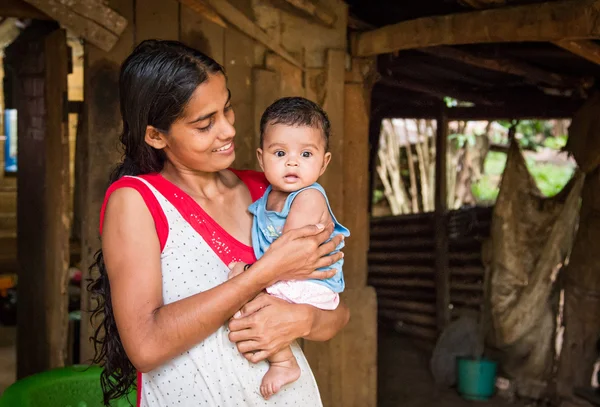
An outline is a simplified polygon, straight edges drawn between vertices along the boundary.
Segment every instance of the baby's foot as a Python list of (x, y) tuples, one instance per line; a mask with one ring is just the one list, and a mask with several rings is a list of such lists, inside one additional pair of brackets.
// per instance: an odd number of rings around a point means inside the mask
[(263, 378), (260, 388), (260, 392), (265, 399), (269, 399), (273, 395), (277, 393), (284, 385), (291, 383), (297, 380), (300, 376), (301, 371), (294, 356), (290, 357), (292, 358), (277, 362), (271, 362), (269, 369)]

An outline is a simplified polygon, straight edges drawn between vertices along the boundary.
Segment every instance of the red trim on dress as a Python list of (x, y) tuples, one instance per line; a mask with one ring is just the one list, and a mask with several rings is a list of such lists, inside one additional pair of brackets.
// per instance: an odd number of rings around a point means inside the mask
[[(252, 247), (244, 244), (233, 237), (208, 215), (200, 205), (191, 197), (178, 187), (159, 174), (149, 174), (140, 176), (157, 190), (176, 208), (181, 215), (206, 242), (223, 262), (227, 265), (235, 261), (250, 263), (256, 261)], [(240, 178), (246, 185), (254, 201), (262, 196), (268, 184), (262, 174), (255, 171), (242, 171), (234, 170), (234, 174)]]
[[(252, 247), (246, 245), (238, 241), (226, 231), (206, 213), (196, 201), (178, 187), (158, 174), (149, 174), (139, 176), (149, 183), (161, 193), (180, 213), (183, 217), (207, 243), (225, 264), (229, 264), (234, 261), (242, 261), (248, 263), (256, 261)], [(145, 183), (138, 179), (131, 177), (123, 177), (112, 184), (106, 192), (100, 215), (100, 234), (102, 234), (102, 229), (106, 207), (110, 196), (114, 191), (120, 188), (132, 188), (140, 193), (154, 220), (160, 244), (161, 252), (164, 249), (169, 231), (168, 222), (162, 208), (155, 195)], [(235, 170), (230, 170), (247, 185), (253, 201), (260, 199), (269, 185), (263, 173), (249, 170)], [(137, 388), (136, 394), (137, 400), (136, 406), (141, 407), (142, 393), (142, 373), (138, 371), (136, 380)], [(238, 250), (231, 250), (230, 247)]]
[(133, 188), (141, 195), (146, 205), (149, 210), (154, 221), (160, 245), (161, 253), (164, 248), (168, 237), (169, 229), (168, 222), (164, 213), (155, 195), (143, 181), (132, 177), (124, 177), (111, 184), (106, 193), (102, 207), (101, 206), (99, 231), (102, 235), (104, 217), (109, 198), (114, 191), (121, 188)]

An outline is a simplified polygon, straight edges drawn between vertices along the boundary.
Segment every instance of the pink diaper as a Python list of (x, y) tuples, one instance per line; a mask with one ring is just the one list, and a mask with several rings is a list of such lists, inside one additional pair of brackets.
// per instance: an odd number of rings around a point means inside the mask
[(320, 284), (309, 281), (295, 280), (297, 281), (281, 281), (265, 289), (269, 294), (292, 303), (299, 304), (308, 304), (324, 310), (335, 310), (339, 304), (339, 294), (334, 292), (327, 287)]

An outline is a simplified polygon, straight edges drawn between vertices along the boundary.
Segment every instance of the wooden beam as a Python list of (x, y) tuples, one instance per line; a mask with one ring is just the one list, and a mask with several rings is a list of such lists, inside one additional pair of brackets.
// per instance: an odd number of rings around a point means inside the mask
[[(557, 46), (597, 64), (600, 64), (600, 47), (590, 41), (582, 40), (572, 40), (569, 39), (552, 42)], [(506, 0), (462, 0), (462, 2), (476, 9), (488, 8), (502, 6), (506, 5)]]
[(109, 51), (115, 44), (118, 40), (119, 36), (96, 22), (83, 17), (72, 9), (61, 4), (61, 0), (24, 0), (33, 6), (39, 9), (76, 35), (88, 41), (92, 44), (105, 51)]
[(71, 0), (56, 0), (62, 5), (71, 9), (78, 14), (101, 25), (102, 26), (118, 36), (122, 34), (129, 22), (122, 16), (107, 6), (102, 2), (95, 0), (79, 0), (75, 1)]
[(591, 41), (579, 40), (581, 41), (567, 40), (563, 40), (554, 43), (556, 45), (566, 50), (587, 60), (600, 65), (600, 46), (595, 43)]
[(205, 0), (210, 6), (226, 20), (242, 32), (265, 46), (272, 51), (276, 53), (284, 59), (298, 67), (303, 68), (303, 65), (291, 55), (277, 42), (239, 10), (228, 2), (227, 0)]
[[(581, 102), (566, 100), (559, 100), (559, 98), (551, 98), (538, 101), (532, 101), (502, 106), (451, 107), (447, 109), (448, 120), (498, 120), (521, 119), (548, 119), (571, 118), (574, 113), (580, 106)], [(379, 99), (374, 99), (374, 105), (373, 114), (380, 115), (384, 118), (412, 118), (435, 119), (437, 115), (435, 107), (431, 105), (427, 106), (403, 105), (401, 101), (384, 102)]]
[(20, 34), (21, 30), (17, 27), (16, 23), (18, 19), (11, 17), (4, 19), (0, 24), (0, 48), (4, 48), (14, 41)]
[(0, 16), (5, 17), (10, 17), (26, 19), (51, 20), (51, 17), (50, 17), (37, 8), (29, 4), (23, 0), (2, 0), (0, 3)]
[(177, 0), (182, 4), (199, 14), (206, 19), (224, 28), (227, 28), (227, 24), (215, 10), (208, 4), (202, 0)]
[(450, 298), (449, 255), (449, 248), (447, 228), (447, 150), (448, 128), (448, 119), (445, 105), (440, 103), (437, 121), (435, 167), (435, 204), (434, 219), (435, 227), (434, 231), (435, 247), (435, 264), (436, 310), (436, 319), (438, 331), (440, 334), (450, 321), (450, 314), (449, 310)]
[(307, 15), (311, 16), (314, 20), (327, 27), (333, 27), (337, 19), (336, 15), (330, 11), (310, 0), (283, 0), (302, 12)]
[(600, 0), (569, 0), (553, 2), (541, 3), (439, 16), (426, 17), (402, 22), (367, 32), (352, 34), (352, 53), (356, 56), (369, 56), (395, 52), (401, 50), (447, 45), (541, 41), (553, 42), (565, 39), (586, 39), (598, 37), (600, 33)]
[(451, 97), (464, 102), (471, 102), (486, 105), (492, 105), (495, 103), (490, 99), (478, 94), (458, 90), (450, 86), (442, 84), (426, 83), (404, 77), (394, 78), (385, 76), (380, 78), (378, 83), (390, 87), (405, 89), (433, 96), (441, 100), (445, 97)]
[(546, 71), (524, 62), (507, 58), (493, 58), (476, 55), (456, 48), (442, 46), (419, 49), (419, 51), (435, 56), (494, 71), (513, 75), (523, 77), (535, 83), (541, 83), (550, 85), (561, 88), (589, 88), (593, 83), (593, 79), (586, 79), (571, 77), (570, 76)]

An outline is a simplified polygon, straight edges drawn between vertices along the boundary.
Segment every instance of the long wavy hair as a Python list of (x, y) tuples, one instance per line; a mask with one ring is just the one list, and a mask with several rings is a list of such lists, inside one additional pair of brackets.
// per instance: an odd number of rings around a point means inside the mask
[[(123, 130), (120, 139), (124, 152), (123, 160), (113, 171), (110, 177), (111, 184), (123, 176), (161, 172), (166, 158), (162, 151), (153, 148), (144, 141), (147, 125), (168, 133), (174, 121), (180, 117), (197, 87), (209, 79), (210, 74), (224, 73), (223, 67), (206, 55), (177, 41), (148, 40), (139, 44), (121, 66), (119, 81), (120, 108), (123, 124)], [(92, 311), (91, 321), (101, 321), (91, 338), (95, 349), (93, 362), (104, 367), (101, 377), (101, 382), (104, 398), (104, 403), (107, 407), (110, 401), (125, 396), (136, 384), (136, 370), (130, 361), (123, 347), (114, 317), (109, 281), (102, 251), (96, 253), (94, 262), (90, 267), (90, 272), (97, 270), (98, 278), (90, 282), (88, 288), (97, 305)]]

